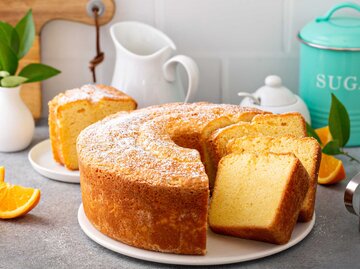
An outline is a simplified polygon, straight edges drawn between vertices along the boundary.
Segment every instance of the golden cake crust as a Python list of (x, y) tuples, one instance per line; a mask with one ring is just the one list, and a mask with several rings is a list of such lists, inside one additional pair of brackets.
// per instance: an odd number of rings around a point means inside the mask
[(137, 110), (125, 115), (115, 114), (86, 128), (78, 137), (77, 148), (79, 158), (82, 196), (85, 213), (93, 225), (104, 234), (130, 245), (151, 250), (183, 254), (206, 254), (206, 236), (209, 190), (208, 178), (201, 160), (201, 132), (213, 120), (220, 117), (228, 117), (235, 120), (251, 119), (254, 115), (264, 113), (259, 110), (244, 108), (234, 105), (218, 105), (206, 103), (197, 103), (191, 104), (176, 103)]
[(63, 105), (84, 100), (92, 102), (98, 102), (103, 99), (110, 100), (117, 100), (128, 101), (134, 104), (136, 109), (136, 101), (129, 96), (113, 87), (101, 84), (94, 85), (88, 84), (78, 88), (70, 89), (65, 91), (64, 93), (60, 93), (52, 99), (48, 104), (57, 108), (61, 108)]

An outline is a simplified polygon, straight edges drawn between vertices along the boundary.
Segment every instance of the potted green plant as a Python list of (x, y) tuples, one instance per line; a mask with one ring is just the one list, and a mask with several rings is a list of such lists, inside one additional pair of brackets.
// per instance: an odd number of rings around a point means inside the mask
[(39, 63), (32, 63), (25, 66), (22, 70), (18, 70), (19, 62), (28, 52), (32, 46), (35, 36), (35, 27), (32, 12), (30, 9), (25, 15), (14, 27), (7, 23), (0, 20), (0, 125), (2, 129), (0, 133), (0, 151), (5, 152), (9, 152), (21, 150), (27, 147), (30, 143), (32, 139), (34, 130), (34, 120), (31, 113), (22, 100), (20, 96), (20, 88), (22, 84), (40, 81), (50, 78), (60, 73), (60, 71), (49, 66)]

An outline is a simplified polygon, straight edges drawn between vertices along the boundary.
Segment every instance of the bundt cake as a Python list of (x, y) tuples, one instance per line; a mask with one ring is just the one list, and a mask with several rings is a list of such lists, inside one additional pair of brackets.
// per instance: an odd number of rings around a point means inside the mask
[(321, 158), (321, 148), (318, 142), (313, 138), (308, 137), (304, 138), (298, 138), (287, 135), (282, 137), (275, 138), (263, 136), (255, 137), (245, 137), (236, 139), (230, 142), (227, 146), (227, 154), (235, 153), (250, 152), (260, 153), (261, 152), (284, 153), (293, 153), (302, 163), (309, 175), (310, 180), (309, 187), (299, 214), (299, 221), (307, 222), (311, 220), (313, 216), (315, 203), (317, 180)]
[(219, 233), (236, 236), (246, 239), (253, 239), (278, 244), (284, 244), (289, 241), (309, 185), (309, 176), (297, 157), (291, 153), (286, 154), (264, 153), (258, 154), (253, 153), (231, 154), (227, 155), (221, 159), (209, 211), (209, 224), (212, 230)]
[[(207, 144), (216, 133), (234, 127), (252, 131), (232, 135), (231, 138), (240, 137), (247, 133), (265, 135), (267, 129), (274, 136), (289, 134), (303, 136), (303, 118), (298, 114), (274, 115), (254, 109), (244, 108), (234, 105), (220, 105), (205, 103), (197, 103), (191, 104), (175, 103), (145, 108), (127, 113), (117, 113), (85, 128), (78, 137), (77, 142), (82, 198), (85, 213), (91, 223), (101, 232), (112, 238), (136, 247), (163, 252), (205, 255), (209, 196), (209, 180), (202, 161), (206, 164), (212, 157), (209, 153)], [(276, 225), (285, 225), (274, 228), (271, 223), (267, 226), (270, 242), (281, 243), (286, 241), (292, 230), (308, 188), (309, 178), (300, 161), (292, 154), (277, 154), (261, 153), (262, 158), (250, 164), (259, 165), (266, 171), (262, 175), (273, 176), (273, 168), (284, 167), (272, 186), (274, 191), (273, 197), (277, 197), (277, 203), (283, 211), (288, 210), (289, 223), (284, 223), (284, 217), (278, 214), (278, 210), (268, 213)], [(234, 157), (243, 154), (229, 154)], [(279, 234), (284, 229), (284, 236)], [(273, 192), (268, 188), (267, 193)]]
[(201, 133), (207, 128), (211, 129), (211, 122), (216, 118), (227, 117), (235, 122), (251, 120), (255, 115), (265, 113), (258, 110), (244, 108), (234, 105), (218, 105), (205, 103), (183, 104), (177, 103), (140, 109), (127, 114), (118, 114), (112, 115), (88, 127), (80, 133), (77, 143), (79, 162), (82, 197), (85, 214), (93, 225), (101, 232), (124, 243), (145, 249), (182, 254), (205, 254), (209, 195), (209, 183), (201, 158)]
[(135, 109), (137, 105), (135, 101), (130, 97), (112, 87), (101, 85), (86, 85), (80, 88), (69, 90), (54, 97), (49, 103), (49, 130), (53, 156), (56, 161), (69, 169), (74, 170), (78, 170), (78, 161), (76, 151), (76, 140), (81, 130), (95, 122), (102, 119), (107, 116), (120, 111), (129, 111)]

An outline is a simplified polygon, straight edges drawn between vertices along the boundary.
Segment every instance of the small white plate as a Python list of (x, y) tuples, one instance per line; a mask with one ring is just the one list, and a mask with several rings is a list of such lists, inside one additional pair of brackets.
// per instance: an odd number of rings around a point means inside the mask
[(71, 183), (80, 183), (80, 175), (79, 171), (72, 171), (57, 163), (54, 159), (52, 154), (50, 138), (39, 143), (32, 148), (28, 154), (28, 158), (31, 164), (36, 171), (45, 177), (59, 181)]
[(311, 222), (303, 223), (297, 223), (290, 240), (286, 245), (276, 245), (255, 241), (242, 239), (234, 237), (220, 235), (212, 232), (208, 228), (207, 241), (207, 254), (204, 256), (168, 254), (141, 249), (124, 244), (108, 237), (97, 230), (90, 222), (85, 214), (82, 203), (78, 211), (78, 221), (82, 230), (84, 231), (86, 235), (99, 244), (111, 250), (127, 256), (143, 260), (168, 264), (193, 265), (214, 265), (235, 263), (258, 259), (267, 256), (283, 251), (297, 244), (309, 234), (313, 227), (315, 222), (315, 213)]

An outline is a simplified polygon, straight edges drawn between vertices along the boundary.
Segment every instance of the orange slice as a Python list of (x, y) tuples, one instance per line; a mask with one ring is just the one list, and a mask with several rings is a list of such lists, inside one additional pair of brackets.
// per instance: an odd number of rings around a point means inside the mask
[(318, 178), (318, 183), (327, 185), (336, 183), (346, 178), (346, 175), (344, 167), (342, 161), (332, 156), (324, 154), (322, 154), (322, 156), (320, 168)]
[(326, 145), (330, 140), (331, 142), (332, 138), (329, 128), (329, 126), (324, 126), (326, 127), (319, 128), (315, 130), (315, 131), (319, 137), (323, 145)]
[[(332, 156), (322, 153), (322, 157), (320, 167), (318, 179), (318, 183), (326, 185), (336, 183), (346, 178), (346, 173), (342, 161)], [(332, 137), (328, 126), (326, 126), (315, 130), (321, 141), (324, 147), (328, 142), (332, 140)]]
[[(6, 219), (15, 218), (24, 215), (33, 209), (38, 203), (40, 199), (40, 190), (36, 189), (23, 187), (18, 185), (13, 185), (4, 182), (0, 180), (0, 219)], [(0, 167), (0, 178), (4, 173), (4, 169)]]
[(0, 183), (3, 182), (4, 182), (5, 174), (5, 168), (2, 166), (0, 166)]

